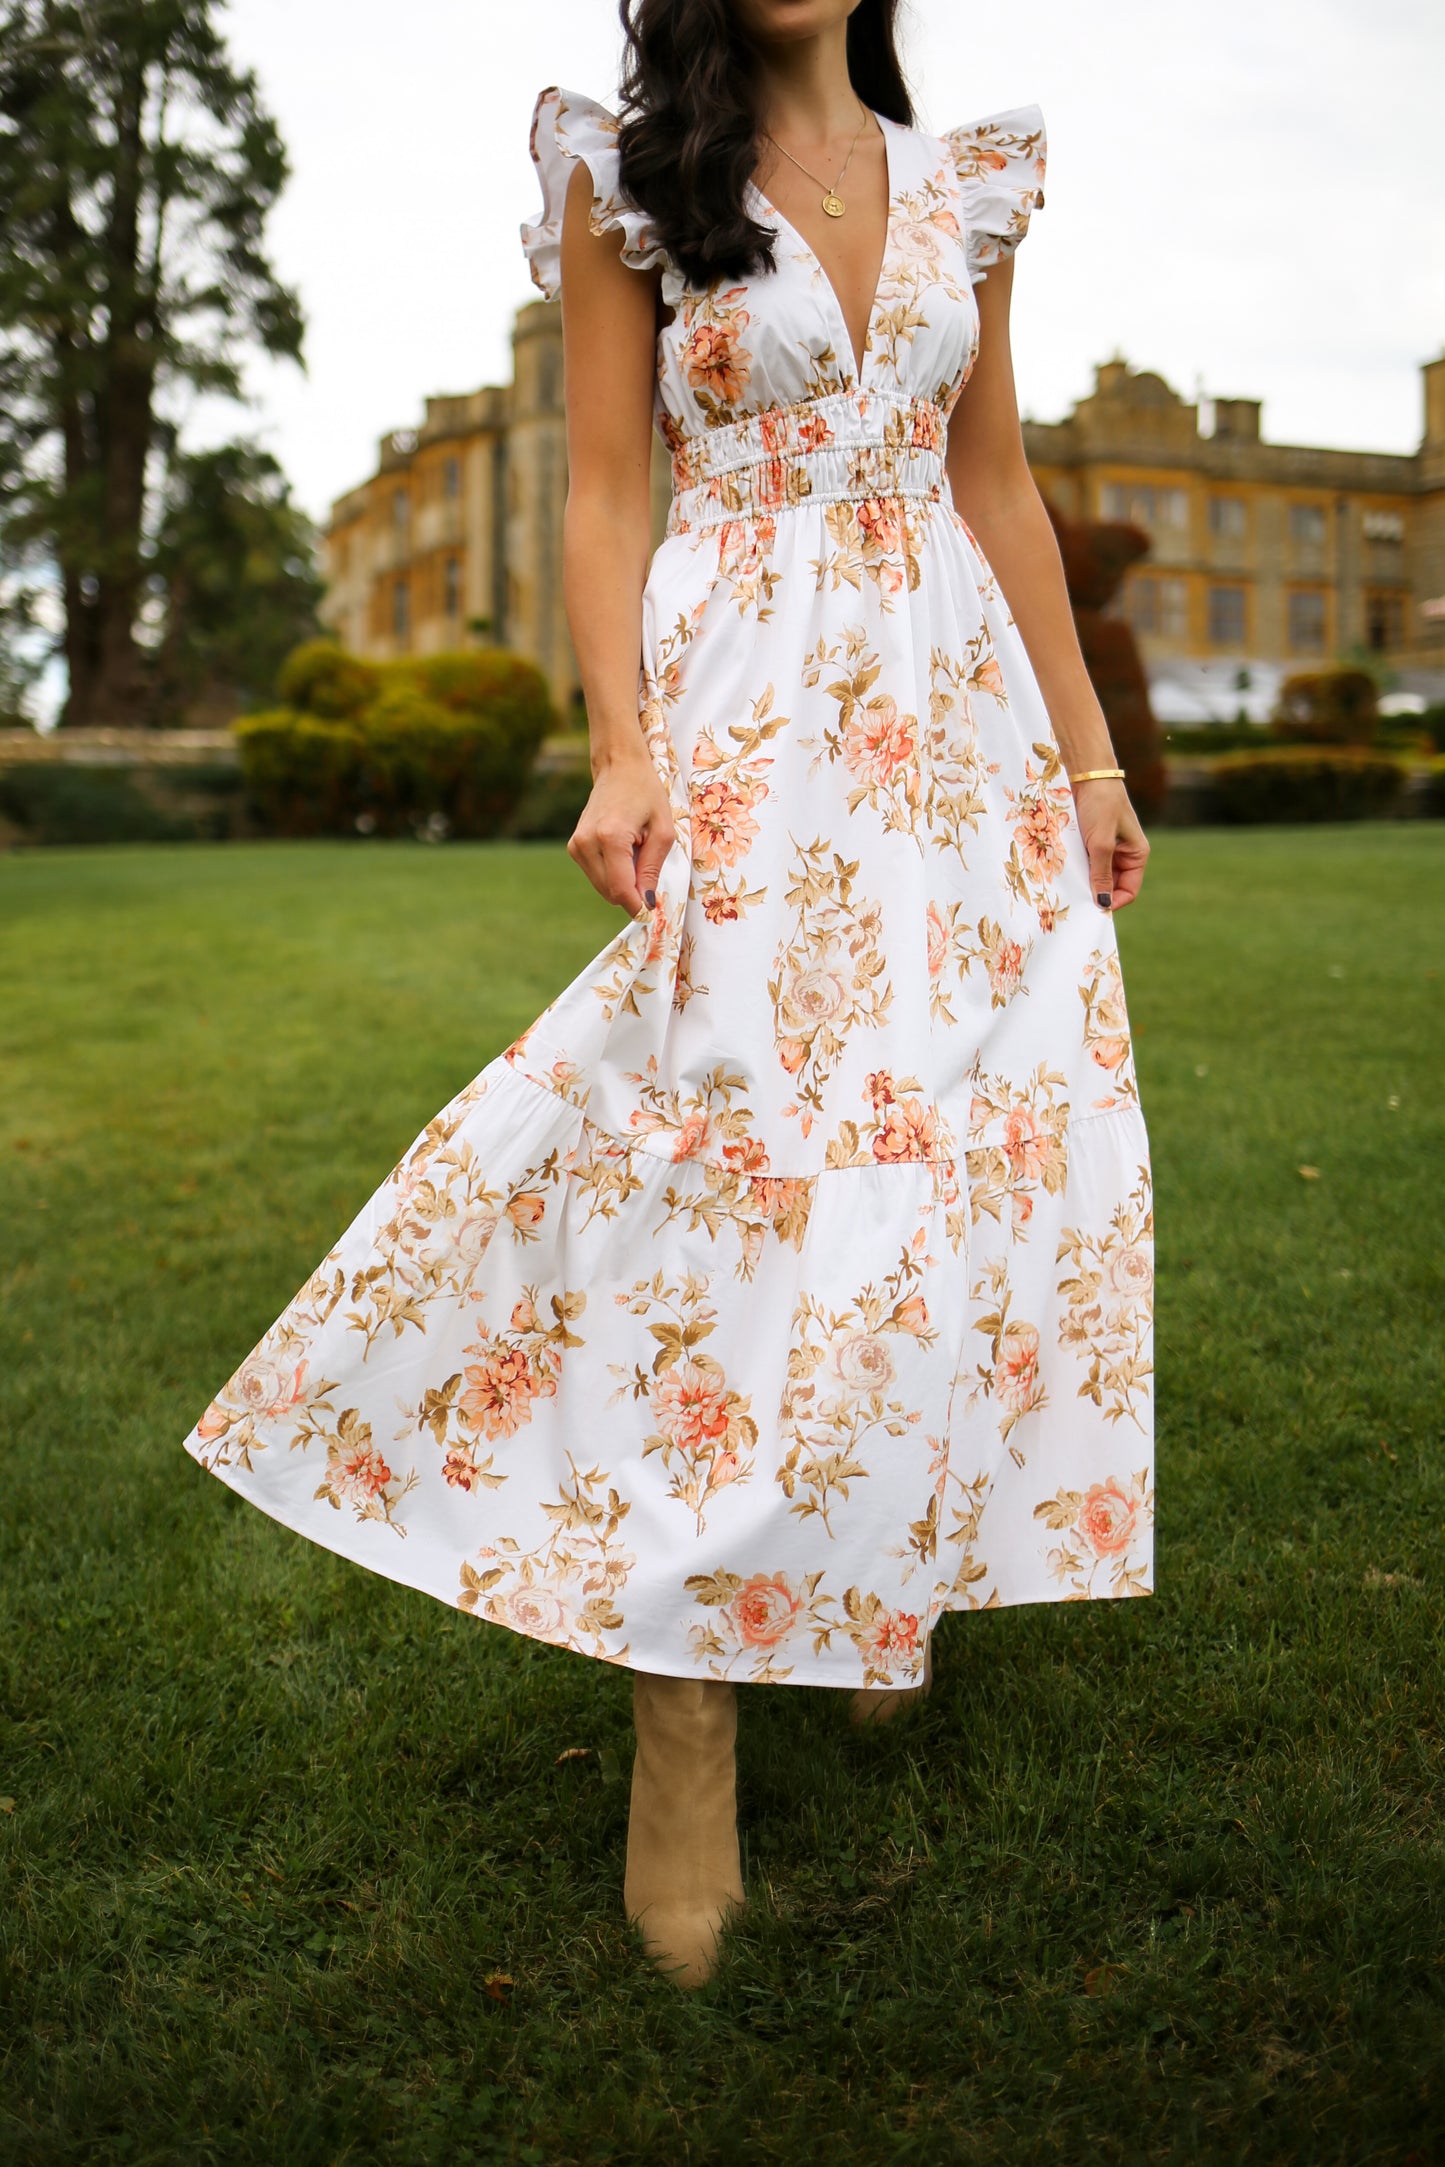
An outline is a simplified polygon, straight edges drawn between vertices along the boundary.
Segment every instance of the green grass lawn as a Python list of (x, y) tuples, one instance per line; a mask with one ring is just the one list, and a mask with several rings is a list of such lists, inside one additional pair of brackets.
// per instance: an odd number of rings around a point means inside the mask
[(620, 1915), (630, 1706), (625, 1672), (519, 1640), (308, 1546), (198, 1470), (179, 1440), (428, 1117), (531, 1018), (616, 927), (558, 847), (250, 846), (39, 853), (0, 860), (0, 1211), (0, 1794), (0, 2158), (42, 2163), (740, 2163), (1277, 2161), (1433, 2163), (1445, 2155), (1445, 1846), (1441, 1845), (1445, 1464), (1440, 1435), (1444, 827), (1165, 833), (1143, 902), (1121, 925), (1160, 1186), (1159, 1592), (1152, 1601), (947, 1618), (932, 1701), (876, 1737), (850, 1731), (841, 1695), (755, 1687), (742, 1695), (740, 1766), (750, 1912), (719, 1981), (688, 1999), (645, 1970)]

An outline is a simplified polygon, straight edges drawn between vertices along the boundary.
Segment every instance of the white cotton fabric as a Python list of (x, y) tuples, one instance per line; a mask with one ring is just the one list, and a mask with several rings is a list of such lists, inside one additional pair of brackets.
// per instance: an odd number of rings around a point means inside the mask
[(932, 1624), (944, 1610), (1143, 1594), (1152, 1586), (1151, 1217), (1148, 1162), (1112, 921), (1098, 910), (1048, 714), (1003, 593), (947, 489), (945, 427), (978, 353), (977, 281), (1020, 241), (1042, 197), (1044, 125), (1030, 106), (931, 137), (887, 122), (889, 233), (860, 372), (831, 286), (807, 246), (758, 193), (756, 211), (778, 231), (776, 271), (693, 289), (619, 186), (615, 120), (591, 101), (554, 88), (539, 98), (532, 134), (545, 205), (523, 236), (538, 284), (556, 293), (566, 180), (580, 158), (592, 173), (594, 230), (621, 229), (626, 263), (658, 270), (675, 315), (658, 337), (657, 423), (673, 453), (676, 496), (646, 583), (640, 717), (679, 826), (650, 919), (626, 926), (534, 1025), (435, 1118), (186, 1440), (198, 1460), (282, 1522), (373, 1569), (543, 1641), (654, 1672), (850, 1687), (915, 1681)]

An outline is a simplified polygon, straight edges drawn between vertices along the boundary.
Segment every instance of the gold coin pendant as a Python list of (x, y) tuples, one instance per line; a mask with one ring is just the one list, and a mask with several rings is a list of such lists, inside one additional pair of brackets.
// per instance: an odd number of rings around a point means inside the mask
[(822, 198), (822, 208), (826, 215), (835, 219), (844, 215), (846, 206), (843, 200), (835, 193), (831, 191)]

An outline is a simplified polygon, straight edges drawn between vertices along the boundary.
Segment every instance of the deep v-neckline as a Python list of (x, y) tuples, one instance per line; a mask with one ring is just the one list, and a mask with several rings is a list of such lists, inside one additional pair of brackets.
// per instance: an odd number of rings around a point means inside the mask
[(787, 233), (808, 260), (825, 287), (842, 333), (841, 345), (853, 368), (850, 389), (862, 389), (868, 356), (872, 348), (872, 335), (892, 248), (894, 221), (895, 179), (891, 123), (885, 115), (874, 112), (883, 140), (887, 194), (884, 237), (865, 326), (862, 356), (854, 348), (845, 310), (836, 286), (816, 250), (797, 227), (771, 201), (752, 180), (748, 185), (767, 218)]

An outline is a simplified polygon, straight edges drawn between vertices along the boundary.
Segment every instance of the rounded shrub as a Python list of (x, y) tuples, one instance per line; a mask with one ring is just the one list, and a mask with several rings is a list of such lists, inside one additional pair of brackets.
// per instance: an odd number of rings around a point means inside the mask
[(1379, 722), (1377, 686), (1368, 671), (1352, 668), (1338, 668), (1314, 672), (1297, 673), (1286, 678), (1280, 686), (1273, 723), (1278, 737), (1305, 744), (1366, 746), (1373, 741)]
[(236, 725), (250, 801), (256, 814), (279, 833), (449, 834), (478, 838), (501, 833), (523, 796), (538, 747), (555, 722), (544, 676), (533, 665), (500, 650), (409, 658), (373, 667), (325, 642), (311, 642), (290, 658), (280, 678), (287, 705)]
[(277, 679), (277, 696), (285, 707), (331, 721), (351, 719), (359, 716), (378, 693), (380, 678), (376, 667), (330, 641), (319, 639), (303, 643), (284, 661)]
[(1224, 821), (1242, 824), (1321, 822), (1379, 817), (1393, 812), (1404, 790), (1407, 772), (1397, 760), (1367, 751), (1296, 746), (1261, 752), (1222, 756), (1214, 765), (1212, 779), (1215, 812)]

